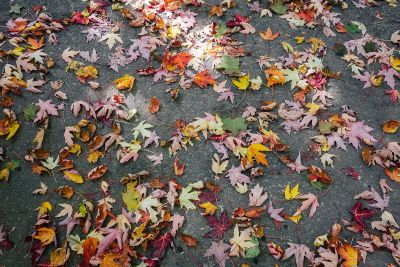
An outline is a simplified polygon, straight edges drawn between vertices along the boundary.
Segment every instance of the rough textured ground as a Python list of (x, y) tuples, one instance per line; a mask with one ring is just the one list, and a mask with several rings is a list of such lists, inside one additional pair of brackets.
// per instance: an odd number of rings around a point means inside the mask
[[(47, 76), (46, 80), (64, 80), (63, 90), (68, 96), (65, 111), (61, 111), (59, 119), (51, 119), (43, 144), (54, 156), (64, 144), (64, 127), (75, 124), (78, 120), (69, 110), (69, 104), (76, 100), (102, 99), (117, 92), (109, 84), (121, 75), (147, 66), (147, 62), (142, 59), (119, 69), (119, 74), (107, 67), (109, 50), (105, 44), (96, 42), (86, 43), (84, 35), (80, 33), (84, 26), (73, 25), (58, 34), (58, 46), (46, 45), (46, 51), (55, 61), (56, 65)], [(0, 266), (30, 266), (29, 243), (24, 242), (25, 237), (30, 235), (37, 220), (35, 209), (44, 201), (53, 203), (54, 215), (59, 210), (57, 204), (67, 202), (53, 191), (66, 182), (61, 174), (40, 176), (32, 173), (30, 165), (22, 159), (27, 150), (33, 147), (32, 142), (38, 127), (32, 123), (23, 122), (19, 131), (13, 139), (0, 141), (5, 151), (6, 159), (19, 159), (21, 163), (20, 169), (12, 174), (8, 182), (0, 184), (0, 223), (16, 229), (10, 233), (10, 238), (15, 244), (15, 248), (4, 252), (0, 257)], [(162, 140), (169, 140), (176, 118), (190, 122), (193, 118), (203, 116), (204, 112), (234, 117), (240, 116), (247, 106), (258, 106), (261, 101), (273, 99), (279, 103), (290, 98), (291, 91), (288, 85), (275, 88), (273, 97), (271, 90), (263, 88), (259, 91), (243, 92), (233, 89), (237, 95), (234, 103), (216, 101), (217, 95), (211, 88), (201, 89), (195, 87), (182, 91), (176, 101), (171, 101), (165, 90), (174, 86), (159, 82), (154, 83), (152, 77), (138, 77), (133, 90), (125, 94), (129, 99), (128, 104), (138, 110), (138, 116), (131, 122), (123, 124), (123, 136), (129, 136), (131, 127), (143, 119), (152, 124)], [(265, 226), (265, 239), (284, 244), (291, 241), (312, 246), (315, 237), (330, 231), (332, 225), (350, 217), (349, 211), (354, 203), (353, 196), (367, 189), (372, 185), (377, 188), (378, 180), (385, 177), (381, 167), (368, 167), (362, 160), (360, 152), (348, 146), (347, 151), (335, 149), (335, 167), (327, 169), (334, 182), (319, 200), (320, 205), (314, 218), (304, 217), (297, 225), (287, 220), (279, 231), (266, 214), (262, 216), (259, 223)], [(374, 128), (373, 135), (383, 143), (399, 140), (399, 134), (385, 135), (382, 131), (382, 123), (387, 120), (400, 118), (399, 104), (390, 102), (389, 97), (382, 95), (382, 89), (362, 89), (362, 83), (352, 78), (346, 62), (332, 52), (328, 51), (323, 62), (333, 71), (341, 71), (342, 77), (338, 80), (330, 80), (328, 86), (333, 98), (333, 106), (329, 108), (329, 115), (340, 111), (341, 105), (347, 105), (357, 113), (357, 118)], [(290, 29), (288, 23), (277, 16), (258, 18), (258, 14), (251, 14), (244, 2), (238, 0), (238, 8), (227, 11), (222, 18), (208, 18), (209, 5), (197, 8), (198, 15), (196, 29), (208, 24), (211, 20), (226, 21), (239, 9), (242, 16), (250, 16), (257, 33), (249, 36), (239, 35), (238, 39), (244, 42), (244, 49), (252, 54), (241, 59), (241, 69), (251, 73), (252, 77), (264, 75), (255, 60), (261, 55), (280, 56), (284, 53), (278, 42), (267, 42), (259, 38), (258, 32), (270, 27), (282, 34), (278, 41), (293, 40), (294, 36), (304, 33), (308, 37), (315, 36), (326, 42), (328, 50), (336, 44), (349, 39), (349, 35), (343, 34), (327, 38), (318, 30), (300, 28), (296, 30)], [(189, 248), (179, 239), (175, 239), (175, 251), (169, 249), (161, 262), (161, 266), (216, 266), (215, 260), (202, 256), (212, 241), (202, 237), (209, 229), (199, 211), (178, 210), (187, 218), (181, 231), (198, 238), (197, 248)], [(164, 148), (151, 148), (154, 153), (164, 152), (164, 159), (161, 165), (153, 168), (143, 153), (135, 163), (119, 164), (113, 155), (99, 160), (110, 168), (104, 179), (110, 184), (110, 193), (118, 200), (113, 209), (119, 210), (122, 204), (119, 196), (124, 187), (117, 182), (125, 174), (148, 170), (155, 176), (174, 177), (173, 162)], [(286, 184), (299, 183), (304, 192), (321, 193), (308, 185), (304, 173), (298, 174), (291, 171), (274, 156), (267, 156), (270, 163), (263, 176), (256, 178), (256, 182), (265, 188), (276, 204), (290, 214), (294, 212), (296, 207), (283, 201), (282, 193)], [(347, 22), (352, 20), (364, 23), (369, 34), (381, 39), (388, 40), (395, 29), (399, 29), (399, 23), (390, 19), (399, 18), (400, 9), (381, 5), (360, 10), (351, 5), (342, 12), (342, 21)], [(99, 72), (98, 82), (103, 86), (102, 90), (94, 91), (79, 82), (73, 74), (65, 72), (66, 63), (61, 60), (61, 53), (68, 47), (83, 51), (96, 49), (100, 59), (95, 65)], [(185, 174), (177, 179), (184, 184), (201, 180), (215, 180), (211, 168), (211, 160), (214, 149), (210, 143), (203, 140), (178, 153), (179, 160), (186, 163)], [(23, 6), (22, 16), (27, 16), (31, 6), (41, 4), (46, 6), (48, 14), (55, 18), (69, 17), (72, 12), (83, 9), (87, 4), (76, 1), (13, 1)], [(299, 151), (307, 151), (309, 139), (317, 133), (312, 129), (288, 135), (276, 122), (270, 126), (290, 148), (290, 154), (294, 159)], [(218, 199), (218, 206), (232, 212), (237, 206), (247, 206), (248, 194), (240, 195), (229, 183), (227, 179), (222, 178), (216, 182), (223, 190)], [(14, 99), (15, 111), (20, 117), (22, 108), (41, 99), (51, 99), (58, 104), (62, 102), (54, 98), (52, 90), (47, 82), (41, 95), (25, 93)], [(227, 266), (239, 266), (242, 262), (254, 266), (273, 266), (275, 260), (267, 253), (266, 244), (262, 243), (260, 256), (250, 260), (234, 257), (227, 261)], [(359, 266), (384, 266), (394, 262), (388, 252), (377, 252), (368, 256), (367, 262)], [(79, 203), (86, 193), (98, 189), (99, 183), (86, 183), (76, 188), (76, 194), (68, 203), (72, 205)], [(392, 189), (390, 211), (399, 219), (400, 192), (398, 184), (388, 181)], [(126, 43), (137, 36), (139, 30), (126, 25), (121, 28), (120, 33)], [(151, 114), (147, 111), (148, 101), (153, 95), (162, 101), (159, 113)], [(0, 13), (2, 23), (9, 19), (10, 2), (3, 1)], [(345, 175), (344, 168), (352, 167), (361, 173), (361, 180), (357, 181)], [(49, 187), (49, 192), (43, 196), (31, 195), (39, 186), (41, 180)], [(92, 168), (83, 161), (76, 161), (78, 169), (85, 173)], [(294, 266), (294, 258), (285, 262), (280, 262), (278, 266)], [(110, 17), (116, 20), (124, 20), (119, 13), (113, 12)], [(320, 165), (318, 157), (302, 163)], [(72, 255), (67, 265), (75, 267), (77, 259)], [(351, 239), (354, 234), (344, 230), (342, 237)], [(384, 19), (379, 21), (375, 16), (375, 11), (380, 11)]]

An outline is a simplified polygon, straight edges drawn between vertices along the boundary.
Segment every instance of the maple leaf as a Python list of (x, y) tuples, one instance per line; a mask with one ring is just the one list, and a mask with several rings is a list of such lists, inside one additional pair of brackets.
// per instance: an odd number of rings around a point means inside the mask
[(194, 79), (194, 81), (199, 87), (204, 88), (208, 86), (208, 85), (212, 85), (216, 83), (216, 81), (209, 75), (207, 70), (205, 70), (195, 74)]
[(68, 63), (71, 62), (73, 57), (80, 53), (80, 51), (78, 51), (70, 50), (70, 47), (67, 48), (63, 51), (61, 56), (64, 61)]
[(266, 155), (263, 153), (261, 152), (270, 151), (265, 145), (261, 144), (251, 144), (248, 148), (246, 156), (248, 162), (249, 161), (252, 165), (253, 161), (253, 157), (255, 159), (257, 163), (260, 163), (266, 166), (268, 166), (268, 162), (266, 158)]
[(373, 217), (375, 214), (375, 212), (367, 208), (363, 208), (361, 202), (356, 202), (351, 211), (350, 212), (352, 216), (353, 221), (356, 223), (359, 228), (360, 231), (362, 231), (365, 227), (366, 226), (364, 221), (369, 218)]
[(239, 79), (238, 80), (232, 79), (232, 83), (240, 90), (246, 90), (248, 87), (250, 83), (250, 73), (247, 73), (249, 74), (239, 77)]
[(153, 125), (146, 123), (144, 122), (146, 121), (141, 121), (136, 127), (132, 129), (134, 139), (137, 139), (138, 135), (141, 134), (143, 138), (152, 136), (151, 135), (151, 132), (148, 130), (147, 129), (155, 127)]
[(318, 250), (319, 257), (316, 258), (314, 262), (314, 263), (321, 264), (325, 267), (337, 267), (339, 262), (339, 257), (336, 251), (332, 252), (328, 249), (325, 249), (321, 247)]
[(238, 183), (246, 183), (244, 184), (250, 183), (250, 179), (248, 176), (241, 173), (242, 171), (242, 167), (240, 166), (236, 167), (232, 166), (225, 177), (228, 177), (232, 185), (234, 186)]
[(225, 244), (222, 240), (218, 242), (212, 242), (211, 247), (208, 248), (205, 253), (204, 256), (209, 257), (214, 256), (215, 259), (219, 267), (225, 267), (225, 263), (228, 258), (229, 260), (229, 256), (227, 252), (226, 251), (232, 247), (228, 244)]
[(232, 222), (230, 220), (227, 215), (227, 212), (224, 210), (221, 214), (219, 218), (219, 219), (215, 216), (211, 215), (207, 216), (206, 217), (208, 224), (208, 226), (212, 228), (212, 230), (206, 233), (204, 236), (210, 238), (218, 239), (222, 239), (224, 235), (225, 232), (232, 226)]
[(298, 156), (295, 161), (296, 162), (290, 163), (288, 163), (287, 166), (294, 171), (298, 172), (299, 174), (302, 171), (307, 170), (307, 167), (303, 166), (301, 162), (301, 155), (299, 151)]
[(349, 131), (346, 134), (346, 136), (351, 144), (352, 144), (354, 148), (358, 149), (360, 146), (359, 138), (368, 144), (378, 141), (368, 133), (373, 130), (372, 128), (366, 125), (364, 125), (364, 121), (359, 121), (361, 122), (354, 122), (350, 123), (349, 127)]
[[(239, 65), (239, 59), (237, 59), (237, 58), (224, 55), (223, 55), (219, 64), (217, 68), (219, 69), (223, 69), (227, 74), (238, 73), (240, 72)], [(225, 83), (224, 84), (225, 86)]]
[(286, 82), (284, 74), (281, 70), (277, 69), (273, 64), (273, 66), (269, 67), (265, 72), (267, 76), (267, 86), (270, 87), (275, 85), (276, 84), (283, 84)]
[(262, 32), (259, 33), (261, 38), (265, 40), (271, 41), (274, 40), (280, 36), (280, 32), (277, 32), (273, 34), (271, 29), (269, 26), (268, 29), (266, 31)]
[(153, 246), (156, 250), (153, 252), (152, 257), (160, 259), (162, 258), (167, 248), (173, 245), (172, 240), (173, 242), (173, 237), (171, 233), (168, 232), (166, 233), (155, 240), (151, 242)]
[(192, 187), (191, 185), (187, 185), (189, 186), (183, 188), (181, 193), (179, 196), (180, 208), (184, 207), (188, 210), (192, 210), (196, 209), (196, 207), (192, 202), (192, 201), (197, 200), (199, 200), (200, 191), (192, 191)]
[(339, 247), (338, 252), (339, 255), (345, 260), (342, 264), (341, 266), (346, 267), (353, 267), (358, 265), (358, 250), (350, 245), (348, 244), (344, 244), (344, 245)]
[(191, 59), (192, 57), (190, 53), (188, 52), (180, 52), (175, 55), (174, 56), (172, 62), (181, 69), (185, 69), (187, 65)]
[(299, 184), (297, 184), (291, 189), (289, 185), (288, 185), (285, 187), (284, 196), (286, 200), (290, 200), (294, 199), (300, 194), (299, 189)]
[(228, 166), (229, 162), (228, 160), (221, 162), (219, 157), (218, 154), (214, 154), (213, 156), (212, 163), (212, 171), (216, 174), (222, 174)]
[(284, 208), (274, 209), (272, 205), (272, 201), (270, 200), (269, 202), (267, 211), (271, 218), (276, 221), (278, 222), (282, 222), (286, 220), (279, 214), (284, 210)]
[(309, 248), (305, 245), (301, 244), (296, 244), (288, 242), (289, 248), (286, 249), (282, 258), (282, 260), (284, 260), (288, 259), (294, 255), (295, 256), (296, 266), (299, 267), (303, 267), (304, 265), (304, 259), (305, 257), (310, 260), (312, 259), (314, 255)]
[(268, 197), (268, 195), (266, 191), (263, 195), (263, 187), (259, 186), (258, 182), (257, 184), (251, 191), (249, 195), (249, 206), (260, 206), (265, 202)]
[(322, 163), (324, 168), (325, 168), (327, 164), (328, 165), (332, 167), (332, 168), (334, 167), (333, 164), (333, 158), (336, 157), (334, 154), (324, 153), (320, 158), (321, 163)]
[(318, 200), (316, 196), (310, 193), (306, 194), (304, 194), (296, 197), (296, 199), (303, 200), (301, 207), (297, 210), (293, 216), (297, 216), (299, 215), (305, 210), (309, 208), (310, 208), (309, 215), (309, 217), (313, 217), (316, 211), (317, 207), (319, 207), (319, 205)]
[(103, 36), (102, 37), (98, 42), (105, 41), (106, 39), (106, 43), (111, 51), (112, 48), (117, 42), (122, 43), (123, 43), (122, 39), (119, 34), (115, 33), (108, 33)]
[(28, 79), (26, 85), (26, 90), (27, 90), (34, 93), (41, 93), (42, 91), (35, 87), (40, 87), (44, 85), (47, 82), (43, 80), (39, 80), (35, 81), (32, 79)]
[(255, 245), (252, 241), (252, 237), (251, 239), (250, 234), (251, 228), (247, 228), (241, 232), (240, 233), (238, 225), (236, 224), (234, 229), (234, 233), (232, 238), (230, 239), (231, 247), (229, 255), (232, 256), (236, 256), (243, 255), (246, 249), (254, 247)]
[(375, 208), (379, 208), (382, 212), (385, 208), (389, 207), (389, 202), (390, 198), (385, 193), (382, 198), (379, 193), (372, 187), (371, 186), (371, 191), (365, 191), (355, 196), (354, 195), (354, 199), (361, 199), (372, 200), (376, 202), (374, 203), (370, 203), (368, 204), (369, 206)]
[(34, 122), (39, 122), (49, 117), (48, 116), (48, 115), (59, 116), (57, 108), (52, 102), (52, 100), (41, 101), (43, 100), (39, 99), (39, 101), (36, 105), (39, 109), (37, 113), (36, 112), (36, 117), (34, 120)]

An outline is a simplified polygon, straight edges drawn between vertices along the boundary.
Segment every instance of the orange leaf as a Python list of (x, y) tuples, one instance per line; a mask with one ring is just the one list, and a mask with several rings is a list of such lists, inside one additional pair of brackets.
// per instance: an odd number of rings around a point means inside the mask
[(395, 168), (391, 171), (388, 169), (384, 169), (385, 174), (392, 180), (398, 182), (400, 182), (400, 168), (398, 167), (396, 168)]
[(391, 133), (389, 134), (396, 133), (398, 129), (398, 128), (400, 125), (400, 120), (388, 120), (390, 121), (385, 121), (383, 125), (383, 131), (386, 133)]
[(45, 246), (51, 243), (55, 238), (56, 233), (55, 232), (53, 228), (46, 227), (42, 227), (38, 229), (37, 228), (36, 235), (32, 236), (33, 238), (38, 240), (40, 241), (42, 246)]
[(216, 83), (216, 82), (212, 77), (208, 75), (208, 71), (206, 70), (205, 70), (198, 73), (194, 76), (194, 81), (199, 87), (204, 88), (208, 86), (208, 85), (212, 85)]
[(209, 15), (210, 17), (214, 15), (218, 15), (216, 16), (221, 17), (223, 14), (223, 10), (222, 6), (212, 6), (210, 9)]
[(114, 81), (114, 83), (117, 89), (120, 90), (127, 90), (125, 89), (131, 90), (134, 84), (135, 80), (135, 79), (133, 76), (126, 74), (122, 76)]
[(177, 54), (173, 57), (173, 62), (178, 68), (183, 69), (185, 68), (191, 59), (193, 57), (187, 52), (181, 52)]
[(358, 250), (350, 245), (348, 244), (346, 244), (338, 248), (338, 254), (345, 260), (342, 264), (341, 266), (346, 267), (353, 267), (358, 265)]
[(270, 87), (276, 84), (284, 84), (286, 80), (284, 74), (278, 69), (274, 66), (271, 66), (270, 68), (266, 70), (266, 74), (268, 75), (267, 82), (267, 86)]
[(280, 36), (280, 32), (277, 32), (273, 34), (271, 29), (269, 26), (268, 29), (266, 31), (262, 32), (259, 33), (261, 38), (265, 40), (271, 41), (274, 40)]
[(159, 111), (160, 104), (160, 100), (153, 96), (150, 101), (150, 103), (148, 107), (148, 111), (151, 113), (155, 113)]
[(36, 39), (32, 38), (28, 38), (28, 42), (30, 45), (29, 49), (35, 50), (39, 49), (44, 46), (44, 37), (42, 37), (38, 42)]

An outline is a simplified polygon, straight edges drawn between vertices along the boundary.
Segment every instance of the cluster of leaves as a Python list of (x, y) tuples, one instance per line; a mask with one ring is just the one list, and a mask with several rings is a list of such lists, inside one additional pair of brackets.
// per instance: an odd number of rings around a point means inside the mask
[[(14, 98), (23, 93), (40, 94), (47, 81), (43, 78), (57, 64), (42, 48), (47, 44), (57, 45), (57, 33), (71, 24), (83, 24), (87, 42), (104, 42), (112, 52), (108, 56), (110, 68), (115, 71), (142, 58), (150, 62), (147, 68), (137, 70), (138, 76), (153, 76), (153, 80), (174, 84), (180, 88), (168, 90), (173, 101), (178, 97), (180, 89), (187, 90), (195, 86), (205, 89), (211, 87), (218, 95), (217, 101), (235, 101), (235, 91), (279, 90), (288, 84), (294, 94), (282, 104), (272, 100), (263, 101), (260, 107), (247, 106), (240, 117), (223, 117), (207, 113), (188, 122), (177, 120), (170, 139), (163, 142), (151, 123), (134, 121), (137, 110), (131, 107), (123, 93), (134, 89), (136, 79), (132, 73), (120, 75), (111, 82), (117, 93), (97, 101), (76, 100), (70, 104), (70, 111), (76, 118), (85, 116), (74, 125), (64, 126), (64, 143), (58, 150), (44, 148), (43, 143), (50, 120), (59, 120), (60, 113), (66, 113), (67, 94), (61, 90), (64, 82), (60, 80), (49, 81), (56, 99), (38, 100), (22, 110), (26, 123), (31, 121), (39, 128), (34, 138), (35, 147), (28, 150), (23, 159), (31, 164), (32, 172), (41, 176), (62, 174), (67, 184), (54, 189), (67, 201), (73, 197), (78, 184), (99, 183), (101, 198), (96, 201), (87, 193), (78, 201), (58, 204), (62, 209), (53, 217), (54, 204), (44, 200), (38, 208), (38, 219), (29, 238), (32, 265), (64, 266), (73, 252), (81, 256), (80, 266), (128, 266), (138, 263), (142, 266), (156, 266), (178, 237), (189, 247), (197, 246), (197, 238), (180, 230), (185, 222), (182, 212), (199, 210), (210, 229), (203, 237), (213, 240), (204, 255), (215, 258), (218, 265), (223, 267), (230, 257), (254, 258), (259, 255), (266, 235), (259, 219), (266, 214), (279, 230), (283, 222), (300, 223), (304, 214), (314, 218), (323, 194), (300, 193), (300, 185), (282, 187), (282, 198), (296, 205), (295, 213), (287, 214), (261, 184), (264, 170), (269, 167), (269, 157), (276, 157), (291, 171), (299, 173), (307, 171), (307, 180), (317, 191), (332, 186), (333, 180), (324, 168), (334, 166), (335, 148), (346, 150), (349, 143), (357, 150), (363, 146), (362, 157), (368, 165), (380, 165), (391, 180), (400, 183), (400, 144), (390, 141), (383, 149), (375, 147), (378, 142), (371, 133), (373, 129), (357, 119), (355, 112), (345, 105), (340, 114), (329, 111), (333, 97), (326, 88), (330, 79), (338, 79), (340, 75), (324, 66), (323, 58), (327, 51), (327, 43), (316, 37), (295, 36), (296, 47), (282, 40), (281, 45), (286, 54), (278, 58), (260, 56), (257, 61), (265, 78), (241, 68), (241, 58), (249, 54), (236, 36), (256, 34), (249, 17), (235, 13), (227, 22), (213, 23), (195, 31), (197, 13), (190, 11), (202, 5), (202, 1), (125, 1), (114, 3), (110, 10), (119, 12), (132, 27), (142, 30), (126, 49), (120, 30), (121, 23), (108, 18), (108, 2), (100, 0), (89, 4), (84, 10), (75, 12), (68, 19), (54, 19), (44, 12), (44, 7), (34, 7), (38, 17), (33, 20), (18, 17), (7, 22), (7, 48), (0, 50), (0, 57), (8, 58), (0, 80), (4, 118), (0, 119), (0, 135), (8, 140), (16, 136), (22, 122), (14, 111)], [(391, 187), (384, 180), (380, 180), (381, 195), (373, 187), (355, 196), (356, 202), (350, 212), (352, 220), (342, 220), (346, 229), (364, 235), (353, 245), (340, 237), (341, 225), (334, 224), (331, 232), (315, 239), (316, 252), (304, 244), (288, 243), (286, 249), (267, 239), (268, 252), (277, 260), (286, 260), (294, 256), (297, 266), (304, 266), (304, 258), (313, 266), (356, 266), (374, 251), (384, 249), (390, 252), (396, 262), (400, 265), (399, 226), (388, 211)], [(263, 17), (276, 13), (293, 28), (304, 26), (314, 28), (322, 22), (324, 35), (331, 37), (337, 33), (362, 34), (361, 38), (348, 41), (334, 48), (349, 64), (354, 78), (365, 82), (364, 87), (379, 86), (384, 80), (390, 89), (384, 91), (394, 103), (399, 97), (395, 82), (400, 76), (400, 60), (386, 43), (366, 33), (366, 27), (355, 20), (343, 25), (338, 13), (332, 11), (332, 2), (346, 8), (345, 2), (317, 0), (304, 3), (278, 0), (268, 2), (264, 9), (259, 2), (248, 3), (249, 10)], [(104, 179), (110, 166), (100, 161), (115, 148), (118, 165), (134, 161), (150, 146), (166, 148), (175, 159), (172, 167), (177, 177), (183, 175), (186, 164), (177, 158), (178, 152), (203, 138), (212, 143), (216, 151), (211, 159), (211, 169), (217, 179), (225, 177), (239, 194), (248, 194), (248, 205), (228, 211), (219, 207), (217, 201), (222, 189), (211, 180), (184, 184), (175, 178), (161, 179), (145, 171), (124, 176), (120, 181), (125, 188), (121, 196), (111, 196), (110, 185)], [(96, 80), (100, 74), (96, 66), (100, 57), (95, 49), (88, 51), (72, 50), (68, 47), (60, 54), (67, 71), (73, 71), (79, 81), (90, 90), (101, 90), (102, 86)], [(303, 165), (300, 151), (294, 160), (288, 146), (270, 126), (278, 121), (287, 134), (315, 128), (319, 134), (313, 137), (309, 149), (312, 157), (318, 156), (323, 166)], [(224, 0), (218, 5), (210, 7), (210, 16), (222, 16), (237, 5), (234, 0)], [(0, 180), (8, 180), (11, 172), (19, 168), (19, 160), (10, 160), (0, 170)], [(0, 229), (0, 249), (11, 249), (14, 245), (9, 239), (9, 230), (2, 225)], [(282, 36), (269, 27), (258, 35), (265, 41), (273, 42)], [(82, 176), (75, 162), (81, 154), (86, 155), (86, 165), (91, 168)], [(398, 120), (384, 122), (383, 132), (395, 134), (400, 124)], [(153, 166), (160, 165), (165, 155), (151, 152), (147, 157)], [(147, 109), (149, 113), (158, 113), (161, 100), (153, 96)], [(47, 185), (43, 181), (33, 193), (37, 195), (49, 194)], [(381, 235), (369, 234), (369, 220), (377, 216), (378, 210), (382, 211), (380, 221), (372, 221), (370, 226)], [(131, 125), (132, 138), (123, 137), (123, 125)], [(56, 241), (61, 228), (66, 228), (66, 237), (60, 244)], [(375, 63), (381, 64), (376, 75), (366, 67)], [(391, 43), (398, 44), (400, 40), (398, 31), (392, 34)], [(363, 8), (372, 1), (353, 1), (357, 7)], [(19, 14), (22, 7), (14, 4), (10, 13)], [(348, 175), (361, 179), (356, 171), (351, 168)], [(51, 250), (49, 259), (41, 259), (46, 249)], [(118, 211), (112, 206), (122, 202), (124, 207)], [(111, 132), (100, 131), (106, 125)], [(218, 82), (221, 76), (230, 77)], [(4, 150), (0, 147), (0, 161)], [(363, 199), (370, 208), (364, 207)], [(234, 87), (229, 88), (228, 79)]]

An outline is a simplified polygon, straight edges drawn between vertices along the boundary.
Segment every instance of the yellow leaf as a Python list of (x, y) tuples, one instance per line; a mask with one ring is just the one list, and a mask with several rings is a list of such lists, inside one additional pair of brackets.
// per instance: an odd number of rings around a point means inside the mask
[(37, 230), (36, 232), (37, 234), (31, 237), (40, 241), (42, 246), (45, 246), (49, 244), (54, 241), (55, 236), (55, 232), (53, 228), (46, 227), (42, 227), (38, 229)]
[(126, 74), (121, 77), (115, 80), (114, 83), (117, 89), (120, 90), (127, 90), (125, 89), (131, 90), (134, 84), (135, 80), (135, 79), (133, 76)]
[(294, 51), (293, 47), (288, 43), (286, 42), (281, 42), (282, 47), (283, 47), (286, 52), (290, 53)]
[(383, 131), (386, 133), (391, 133), (389, 134), (396, 133), (398, 129), (398, 128), (400, 125), (400, 120), (388, 120), (390, 121), (385, 121), (383, 125)]
[(300, 44), (304, 42), (305, 38), (306, 37), (300, 36), (296, 36), (295, 39), (297, 44)]
[(232, 79), (232, 83), (240, 90), (246, 90), (248, 87), (250, 83), (250, 73), (249, 73), (246, 75), (241, 77), (237, 80)]
[(50, 202), (46, 201), (44, 203), (43, 201), (38, 209), (39, 211), (39, 217), (40, 217), (45, 214), (52, 210), (52, 206)]
[(309, 112), (313, 115), (317, 115), (315, 114), (319, 111), (320, 107), (319, 105), (312, 102), (313, 103), (308, 103), (307, 102), (306, 107), (309, 108)]
[(290, 220), (296, 224), (299, 222), (302, 217), (301, 212), (300, 214), (287, 217), (290, 219), (288, 220)]
[(68, 170), (64, 171), (64, 174), (67, 179), (68, 180), (69, 180), (78, 184), (82, 184), (83, 183), (83, 179), (81, 175), (80, 174), (76, 172), (68, 171), (66, 171)]
[(3, 168), (5, 169), (0, 170), (0, 180), (3, 180), (8, 181), (10, 173), (10, 172), (8, 168)]
[(81, 67), (76, 71), (76, 75), (80, 78), (87, 79), (85, 78), (90, 78), (94, 79), (97, 78), (98, 71), (97, 70), (94, 66), (90, 65), (88, 66)]
[(15, 135), (15, 134), (19, 128), (20, 126), (18, 122), (19, 121), (13, 121), (12, 125), (11, 126), (8, 130), (9, 131), (6, 140), (8, 140)]
[(69, 152), (75, 154), (77, 155), (75, 156), (79, 156), (81, 152), (81, 146), (78, 144), (71, 144), (73, 145), (69, 146)]
[(338, 254), (345, 260), (342, 264), (341, 266), (346, 267), (353, 267), (358, 265), (358, 250), (350, 245), (348, 244), (346, 244), (338, 248)]
[(251, 163), (253, 163), (253, 158), (255, 158), (256, 162), (259, 163), (264, 164), (262, 165), (268, 166), (268, 162), (266, 158), (266, 155), (263, 153), (261, 152), (270, 151), (265, 145), (261, 144), (253, 144), (248, 147), (248, 148), (246, 156), (247, 156), (247, 160)]
[(104, 155), (103, 153), (97, 150), (90, 152), (88, 156), (87, 161), (90, 163), (96, 163), (98, 161), (99, 157), (103, 157)]
[(204, 209), (204, 213), (203, 211), (202, 215), (213, 215), (217, 209), (217, 207), (210, 202), (207, 202), (199, 204), (199, 208), (200, 207)]
[(372, 84), (376, 87), (380, 86), (382, 82), (383, 78), (383, 76), (379, 75), (377, 76), (375, 75), (371, 75), (370, 80)]
[(321, 246), (322, 246), (326, 243), (324, 242), (328, 242), (328, 234), (324, 234), (324, 235), (319, 236), (315, 239), (314, 244), (314, 246), (318, 247)]
[(100, 267), (120, 267), (121, 265), (117, 262), (115, 260), (120, 258), (121, 256), (119, 254), (107, 253), (104, 257), (100, 264)]
[(299, 189), (299, 184), (296, 185), (291, 189), (289, 185), (287, 185), (284, 192), (284, 196), (286, 200), (290, 200), (294, 199), (300, 194)]
[(52, 252), (51, 251), (50, 258), (50, 262), (53, 267), (63, 266), (66, 262), (69, 257), (69, 254), (67, 248), (67, 243), (65, 240), (64, 243), (62, 247), (58, 248)]
[(400, 58), (396, 58), (392, 56), (390, 58), (390, 63), (392, 67), (396, 70), (400, 72)]

